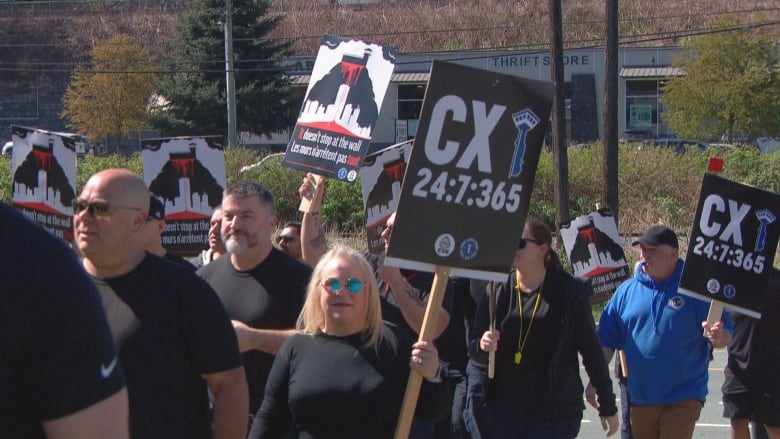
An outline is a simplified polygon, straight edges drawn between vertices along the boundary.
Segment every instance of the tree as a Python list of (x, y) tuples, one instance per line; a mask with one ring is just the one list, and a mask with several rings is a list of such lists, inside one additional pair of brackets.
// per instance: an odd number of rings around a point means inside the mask
[[(160, 90), (167, 103), (155, 119), (155, 126), (166, 135), (227, 134), (227, 124), (224, 32), (225, 0), (193, 0), (188, 11), (181, 15), (177, 23), (179, 36), (174, 45), (174, 52), (171, 60), (176, 69), (160, 81)], [(295, 120), (300, 102), (291, 99), (291, 89), (279, 61), (290, 53), (289, 44), (273, 41), (265, 36), (281, 23), (282, 17), (265, 17), (271, 4), (266, 0), (232, 0), (234, 73), (236, 92), (237, 129), (269, 136), (291, 126)]]
[(131, 36), (117, 36), (96, 45), (91, 53), (92, 63), (90, 67), (80, 65), (76, 68), (63, 98), (64, 108), (60, 116), (69, 121), (67, 126), (80, 134), (87, 135), (92, 142), (106, 140), (114, 136), (118, 143), (121, 138), (129, 136), (148, 126), (149, 116), (147, 109), (149, 100), (155, 89), (154, 73), (159, 69), (155, 65), (156, 59), (149, 51), (138, 45)]
[(780, 88), (778, 56), (778, 45), (755, 30), (743, 28), (731, 17), (720, 22), (720, 27), (729, 31), (711, 33), (688, 40), (682, 45), (691, 50), (674, 60), (674, 65), (684, 71), (684, 76), (672, 78), (663, 86), (662, 103), (667, 106), (664, 117), (673, 130), (679, 135), (685, 137), (703, 138), (725, 135), (730, 143), (737, 133), (754, 137), (764, 135), (775, 136), (780, 134)]

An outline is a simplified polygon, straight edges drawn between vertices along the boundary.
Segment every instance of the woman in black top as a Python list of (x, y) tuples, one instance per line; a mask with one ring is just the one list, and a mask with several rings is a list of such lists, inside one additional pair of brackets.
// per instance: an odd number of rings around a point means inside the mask
[[(551, 230), (543, 223), (533, 218), (526, 222), (507, 283), (496, 284), (495, 329), (490, 331), (489, 300), (487, 294), (481, 295), (470, 340), (470, 402), (482, 437), (509, 438), (575, 438), (579, 430), (583, 408), (583, 386), (580, 379), (578, 354), (582, 355), (587, 372), (598, 391), (599, 411), (603, 425), (610, 435), (617, 431), (618, 424), (617, 411), (608, 368), (597, 337), (589, 303), (590, 285), (563, 272), (557, 256), (551, 248)], [(495, 351), (495, 378), (487, 380), (488, 355)]]
[(415, 416), (422, 419), (441, 417), (448, 409), (448, 389), (441, 383), (438, 355), (433, 343), (415, 342), (410, 333), (382, 322), (378, 289), (371, 267), (360, 253), (346, 247), (335, 247), (326, 253), (316, 265), (309, 284), (304, 305), (296, 326), (302, 333), (287, 339), (276, 356), (266, 387), (264, 400), (255, 417), (249, 437), (253, 439), (290, 437), (299, 438), (392, 438), (405, 391), (410, 368), (425, 376)]

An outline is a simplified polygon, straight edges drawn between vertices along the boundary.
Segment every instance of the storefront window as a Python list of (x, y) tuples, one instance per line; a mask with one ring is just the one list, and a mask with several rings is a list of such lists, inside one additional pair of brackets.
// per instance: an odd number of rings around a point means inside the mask
[(660, 89), (661, 81), (656, 79), (648, 80), (630, 80), (626, 81), (626, 129), (644, 129), (656, 136), (666, 135), (667, 128), (663, 125), (661, 116), (662, 112), (662, 108), (660, 103), (661, 87)]

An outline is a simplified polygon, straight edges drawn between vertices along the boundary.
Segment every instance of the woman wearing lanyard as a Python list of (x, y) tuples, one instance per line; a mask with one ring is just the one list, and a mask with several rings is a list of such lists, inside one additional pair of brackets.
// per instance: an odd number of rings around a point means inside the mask
[[(586, 370), (598, 392), (599, 412), (604, 428), (611, 436), (618, 428), (617, 410), (608, 369), (596, 334), (589, 301), (591, 289), (588, 283), (572, 277), (562, 269), (557, 255), (551, 248), (552, 237), (550, 228), (539, 220), (529, 219), (525, 225), (507, 281), (487, 288), (495, 288), (496, 298), (493, 331), (490, 325), (489, 294), (481, 294), (470, 339), (471, 371), (469, 378), (470, 395), (484, 395), (483, 422), (478, 422), (481, 437), (508, 438), (542, 438), (546, 439), (573, 438), (578, 434), (584, 408), (582, 383), (580, 379), (578, 354), (582, 355)], [(495, 377), (487, 380), (488, 352), (495, 352)], [(478, 409), (481, 404), (470, 401), (470, 407)]]

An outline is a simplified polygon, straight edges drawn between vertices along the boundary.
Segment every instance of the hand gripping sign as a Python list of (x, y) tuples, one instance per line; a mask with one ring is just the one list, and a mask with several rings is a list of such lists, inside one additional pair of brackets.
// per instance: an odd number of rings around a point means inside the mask
[(761, 318), (761, 307), (780, 234), (780, 195), (736, 182), (711, 174), (705, 174), (703, 181), (680, 284), (680, 292), (712, 302), (708, 322), (712, 324), (719, 319), (724, 306), (755, 318)]
[[(537, 165), (552, 106), (552, 89), (549, 84), (434, 60), (420, 118), (420, 124), (402, 186), (398, 209), (386, 261), (388, 265), (437, 273), (419, 339), (430, 342), (447, 280), (450, 275), (497, 281), (505, 281), (522, 233)], [(422, 378), (415, 371), (410, 376), (395, 438), (407, 437)]]

